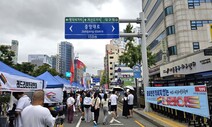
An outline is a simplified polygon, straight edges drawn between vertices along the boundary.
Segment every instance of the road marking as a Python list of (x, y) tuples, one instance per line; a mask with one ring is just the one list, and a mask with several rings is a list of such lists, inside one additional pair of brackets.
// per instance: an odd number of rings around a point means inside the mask
[(121, 123), (121, 122), (115, 119), (113, 120), (117, 122), (117, 123)]
[(118, 107), (117, 106), (118, 110), (122, 111), (122, 109)]
[(135, 120), (135, 124), (136, 123), (141, 127), (146, 127), (139, 122), (140, 121)]
[(123, 126), (125, 124), (109, 124), (112, 126)]
[(82, 116), (81, 116), (76, 126), (77, 127), (79, 127), (81, 123), (81, 120)]

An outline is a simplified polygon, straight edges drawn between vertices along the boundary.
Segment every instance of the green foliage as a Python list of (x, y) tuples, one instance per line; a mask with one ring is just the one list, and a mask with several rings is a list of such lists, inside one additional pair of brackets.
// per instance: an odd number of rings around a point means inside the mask
[(102, 77), (101, 78), (100, 84), (103, 85), (107, 83), (106, 80), (106, 74), (104, 70)]
[(54, 76), (59, 75), (60, 75), (55, 69), (51, 68), (51, 66), (47, 64), (45, 64), (43, 65), (38, 67), (38, 69), (34, 70), (33, 75), (34, 76), (38, 76), (42, 74), (47, 71), (52, 75)]
[[(119, 56), (119, 61), (120, 65), (122, 63), (131, 68), (133, 68), (133, 66), (137, 64), (141, 64), (142, 58), (141, 49), (141, 45), (137, 45), (133, 44), (133, 40), (134, 41), (132, 37), (131, 38), (127, 38), (127, 43), (125, 47), (125, 53), (124, 51), (123, 55)], [(154, 54), (152, 55), (151, 51), (147, 49), (147, 53), (148, 65), (149, 67), (153, 65), (155, 65), (155, 57), (156, 55)], [(133, 26), (132, 26), (129, 24), (128, 24), (125, 31), (127, 33), (132, 33)]]
[(22, 72), (27, 74), (32, 75), (35, 67), (35, 65), (30, 63), (31, 62), (22, 62), (22, 64), (18, 64), (14, 65), (14, 68)]
[(13, 61), (12, 60), (15, 55), (16, 54), (12, 51), (11, 51), (9, 46), (1, 45), (0, 46), (0, 61), (1, 61), (10, 66), (14, 65), (13, 64)]

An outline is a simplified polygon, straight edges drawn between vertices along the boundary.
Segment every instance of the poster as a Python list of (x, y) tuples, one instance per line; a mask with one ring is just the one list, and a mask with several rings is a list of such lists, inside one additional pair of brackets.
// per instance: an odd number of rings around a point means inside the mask
[(62, 88), (52, 88), (50, 89), (44, 89), (45, 96), (44, 99), (44, 103), (61, 103), (63, 100), (63, 92)]
[(190, 113), (198, 115), (205, 117), (210, 117), (208, 103), (207, 89), (205, 85), (198, 85), (196, 86), (182, 86), (162, 87), (146, 87), (146, 93), (145, 91), (146, 96), (146, 100), (147, 102), (174, 109)]

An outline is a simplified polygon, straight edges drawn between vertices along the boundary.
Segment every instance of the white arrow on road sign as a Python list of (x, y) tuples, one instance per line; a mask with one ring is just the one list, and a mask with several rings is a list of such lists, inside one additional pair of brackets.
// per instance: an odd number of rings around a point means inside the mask
[(69, 27), (71, 28), (69, 28), (72, 33), (73, 31), (72, 30), (72, 26)]
[(112, 26), (112, 33), (115, 29), (114, 26)]

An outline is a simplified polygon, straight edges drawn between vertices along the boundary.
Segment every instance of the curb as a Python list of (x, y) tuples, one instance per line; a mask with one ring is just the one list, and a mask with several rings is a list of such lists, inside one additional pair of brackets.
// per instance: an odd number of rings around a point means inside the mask
[[(167, 127), (165, 126), (164, 125), (164, 123), (160, 123), (155, 120), (153, 120), (155, 119), (144, 114), (140, 113), (137, 111), (134, 110), (132, 111), (146, 120), (152, 123), (158, 127)], [(163, 125), (162, 125), (162, 124), (163, 124)]]

